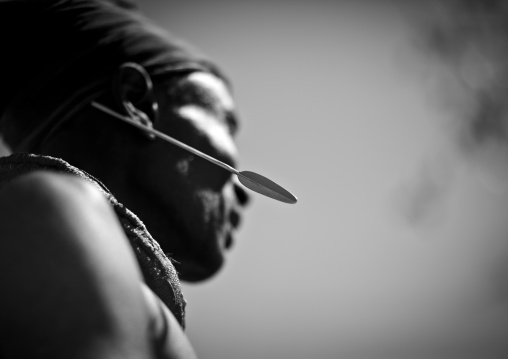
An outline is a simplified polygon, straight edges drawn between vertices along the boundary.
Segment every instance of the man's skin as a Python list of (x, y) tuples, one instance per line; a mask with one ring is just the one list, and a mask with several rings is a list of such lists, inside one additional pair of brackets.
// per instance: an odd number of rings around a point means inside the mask
[[(80, 179), (60, 174), (37, 172), (18, 179), (0, 189), (0, 224), (3, 248), (0, 252), (0, 281), (3, 287), (0, 302), (1, 349), (12, 358), (194, 358), (195, 354), (175, 318), (144, 284), (136, 260), (114, 212), (96, 189)], [(151, 140), (142, 132), (89, 106), (84, 109), (43, 144), (41, 153), (60, 158), (100, 179), (120, 201), (140, 217), (164, 251), (177, 261), (176, 267), (182, 279), (194, 281), (210, 277), (222, 266), (225, 249), (231, 245), (234, 231), (239, 224), (241, 207), (247, 203), (247, 196), (226, 171), (160, 140)], [(128, 104), (145, 113), (157, 129), (231, 165), (236, 164), (237, 152), (232, 137), (236, 128), (233, 101), (226, 85), (212, 74), (196, 72), (173, 79), (158, 79), (151, 90), (142, 71), (119, 69), (120, 79), (110, 96), (117, 102), (103, 98), (105, 104), (122, 112)], [(177, 98), (184, 89), (188, 95)], [(164, 320), (169, 324), (164, 334)]]

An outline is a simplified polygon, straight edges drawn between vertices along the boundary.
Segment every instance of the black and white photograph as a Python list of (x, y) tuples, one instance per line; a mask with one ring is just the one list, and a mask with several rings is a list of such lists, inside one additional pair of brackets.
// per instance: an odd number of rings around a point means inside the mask
[(185, 0), (0, 0), (0, 359), (508, 359), (508, 1), (504, 0)]

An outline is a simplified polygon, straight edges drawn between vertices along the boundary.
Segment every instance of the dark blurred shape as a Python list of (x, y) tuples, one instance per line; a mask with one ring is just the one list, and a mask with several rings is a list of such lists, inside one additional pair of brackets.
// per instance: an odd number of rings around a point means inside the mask
[(415, 176), (400, 187), (396, 198), (397, 204), (406, 221), (411, 225), (420, 229), (432, 227), (440, 224), (445, 217), (446, 213), (446, 204), (453, 180), (453, 170), (449, 162), (441, 158), (427, 161)]
[(490, 142), (507, 145), (508, 139), (508, 2), (499, 0), (453, 0), (451, 1), (432, 1), (431, 11), (423, 31), (423, 46), (429, 56), (447, 65), (470, 100), (461, 104), (467, 108), (460, 109), (459, 140), (466, 150), (476, 150), (478, 146)]
[[(457, 96), (462, 100), (452, 103), (452, 110), (455, 114), (452, 136), (456, 136), (461, 152), (473, 167), (474, 172), (490, 189), (506, 191), (508, 180), (508, 0), (440, 0), (431, 2), (430, 12), (425, 16), (419, 39), (427, 59), (435, 60), (434, 64), (443, 65), (453, 76), (444, 82), (455, 81), (454, 86), (439, 94), (444, 97)], [(508, 299), (506, 248), (507, 231), (499, 233), (494, 229), (492, 233), (483, 234), (486, 246), (499, 241), (499, 247), (491, 263), (491, 299), (497, 304), (506, 304)], [(496, 238), (488, 242), (486, 238)], [(497, 180), (501, 185), (494, 185)]]

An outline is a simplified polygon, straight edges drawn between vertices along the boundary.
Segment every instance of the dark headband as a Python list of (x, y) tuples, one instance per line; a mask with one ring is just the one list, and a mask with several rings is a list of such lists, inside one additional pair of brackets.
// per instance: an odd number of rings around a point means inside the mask
[(153, 76), (182, 71), (206, 71), (225, 78), (209, 60), (193, 48), (152, 24), (135, 10), (122, 8), (111, 1), (99, 0), (10, 0), (0, 2), (0, 134), (15, 152), (35, 151), (39, 140), (56, 124), (67, 118), (109, 89), (114, 74), (121, 63), (132, 62), (140, 64)]

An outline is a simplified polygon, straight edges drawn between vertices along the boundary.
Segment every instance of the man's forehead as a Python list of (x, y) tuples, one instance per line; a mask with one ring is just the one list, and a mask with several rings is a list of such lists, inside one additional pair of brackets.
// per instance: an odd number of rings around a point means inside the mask
[(177, 107), (192, 105), (197, 106), (214, 114), (216, 118), (227, 126), (232, 134), (236, 133), (238, 126), (238, 119), (235, 110), (235, 104), (229, 88), (225, 82), (213, 74), (205, 72), (193, 72), (180, 79), (176, 82), (169, 82), (168, 93), (170, 97), (171, 105)]
[(226, 110), (230, 111), (234, 111), (234, 102), (231, 94), (228, 88), (224, 82), (213, 74), (202, 72), (193, 72), (188, 77), (188, 81), (213, 93), (217, 98), (221, 104)]

